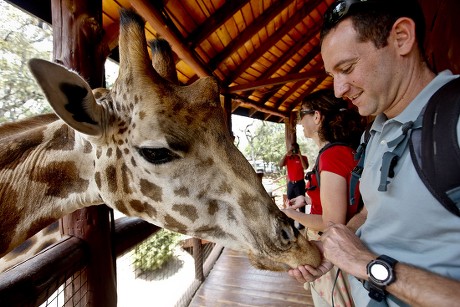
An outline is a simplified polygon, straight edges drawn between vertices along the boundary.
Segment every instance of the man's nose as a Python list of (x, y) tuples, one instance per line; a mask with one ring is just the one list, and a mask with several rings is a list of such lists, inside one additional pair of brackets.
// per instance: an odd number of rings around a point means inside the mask
[(334, 93), (337, 98), (342, 98), (349, 89), (349, 86), (344, 77), (340, 76), (336, 76), (334, 79), (333, 83), (334, 85)]

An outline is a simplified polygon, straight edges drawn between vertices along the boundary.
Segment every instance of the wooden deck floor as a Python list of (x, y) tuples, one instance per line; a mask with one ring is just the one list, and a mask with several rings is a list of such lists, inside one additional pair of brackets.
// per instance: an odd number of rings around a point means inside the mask
[(310, 307), (314, 306), (310, 292), (305, 290), (302, 285), (292, 278), (286, 273), (262, 271), (256, 269), (250, 265), (246, 255), (225, 248), (204, 282), (197, 291), (189, 306), (190, 307), (206, 306), (210, 307), (223, 306), (249, 306)]

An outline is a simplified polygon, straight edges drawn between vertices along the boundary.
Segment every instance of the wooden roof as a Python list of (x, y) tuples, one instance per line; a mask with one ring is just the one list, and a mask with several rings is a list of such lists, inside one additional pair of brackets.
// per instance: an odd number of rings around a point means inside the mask
[(286, 0), (282, 1), (270, 0), (171, 0), (167, 1), (123, 0), (116, 1), (104, 0), (103, 5), (104, 16), (103, 21), (105, 29), (118, 21), (118, 6), (133, 7), (146, 19), (149, 35), (163, 37), (169, 41), (178, 57), (177, 68), (180, 81), (187, 84), (202, 76), (213, 74), (220, 82), (222, 94), (232, 97), (232, 113), (272, 121), (281, 121), (297, 108), (302, 98), (315, 89), (330, 86), (332, 81), (324, 72), (319, 47), (319, 32), (323, 14), (332, 0)]
[[(188, 84), (205, 75), (214, 75), (220, 82), (222, 95), (232, 98), (232, 113), (275, 122), (280, 122), (298, 108), (303, 97), (316, 90), (332, 86), (332, 79), (324, 73), (319, 44), (319, 32), (324, 12), (334, 0), (153, 0), (103, 0), (103, 26), (105, 30), (105, 37), (115, 59), (117, 55), (119, 7), (134, 7), (147, 22), (146, 30), (148, 39), (160, 36), (168, 40), (177, 56), (177, 68), (180, 82)], [(440, 13), (459, 12), (459, 3), (455, 0), (447, 0), (437, 1), (435, 5), (431, 0), (419, 0), (428, 13), (428, 20), (431, 27), (435, 27), (438, 14), (443, 17), (444, 26), (448, 17)], [(16, 0), (11, 1), (45, 20), (51, 20), (50, 0), (41, 0), (27, 1)], [(458, 38), (448, 41), (456, 48), (450, 48), (449, 52), (454, 54), (453, 59), (460, 59)], [(446, 30), (442, 30), (442, 37), (445, 37)], [(453, 70), (458, 73), (458, 64)], [(439, 45), (446, 45), (443, 41), (439, 41)], [(454, 31), (448, 32), (454, 38)]]

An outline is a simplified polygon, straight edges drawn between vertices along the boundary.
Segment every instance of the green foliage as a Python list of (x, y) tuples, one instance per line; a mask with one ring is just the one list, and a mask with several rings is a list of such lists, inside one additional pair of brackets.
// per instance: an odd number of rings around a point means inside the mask
[[(288, 149), (285, 144), (285, 124), (275, 123), (265, 121), (258, 123), (250, 140), (250, 144), (243, 149), (245, 154), (250, 160), (252, 152), (254, 154), (255, 160), (263, 160), (266, 162), (273, 162), (277, 165)], [(310, 168), (312, 168), (315, 162), (318, 151), (316, 144), (311, 140), (307, 139), (303, 136), (303, 132), (301, 128), (296, 130), (297, 136), (297, 141), (299, 144), (302, 154), (308, 157), (310, 164)]]
[(280, 124), (264, 121), (266, 122), (260, 122), (261, 124), (255, 129), (253, 137), (253, 142), (247, 147), (245, 152), (249, 155), (251, 148), (252, 144), (254, 151), (255, 160), (263, 160), (266, 162), (273, 162), (278, 163), (282, 156), (285, 152), (284, 145), (284, 124)]
[(180, 235), (181, 234), (164, 229), (161, 230), (139, 245), (135, 248), (134, 257), (134, 264), (135, 268), (145, 272), (146, 271), (154, 271), (161, 268), (165, 264), (173, 257), (173, 251), (179, 241)]

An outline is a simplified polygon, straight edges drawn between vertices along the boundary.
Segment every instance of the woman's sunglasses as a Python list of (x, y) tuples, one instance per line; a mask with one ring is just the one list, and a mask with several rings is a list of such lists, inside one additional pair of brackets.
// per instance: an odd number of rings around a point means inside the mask
[(315, 113), (315, 110), (300, 110), (298, 114), (298, 121), (300, 122), (302, 120), (304, 116), (308, 114), (312, 114)]

